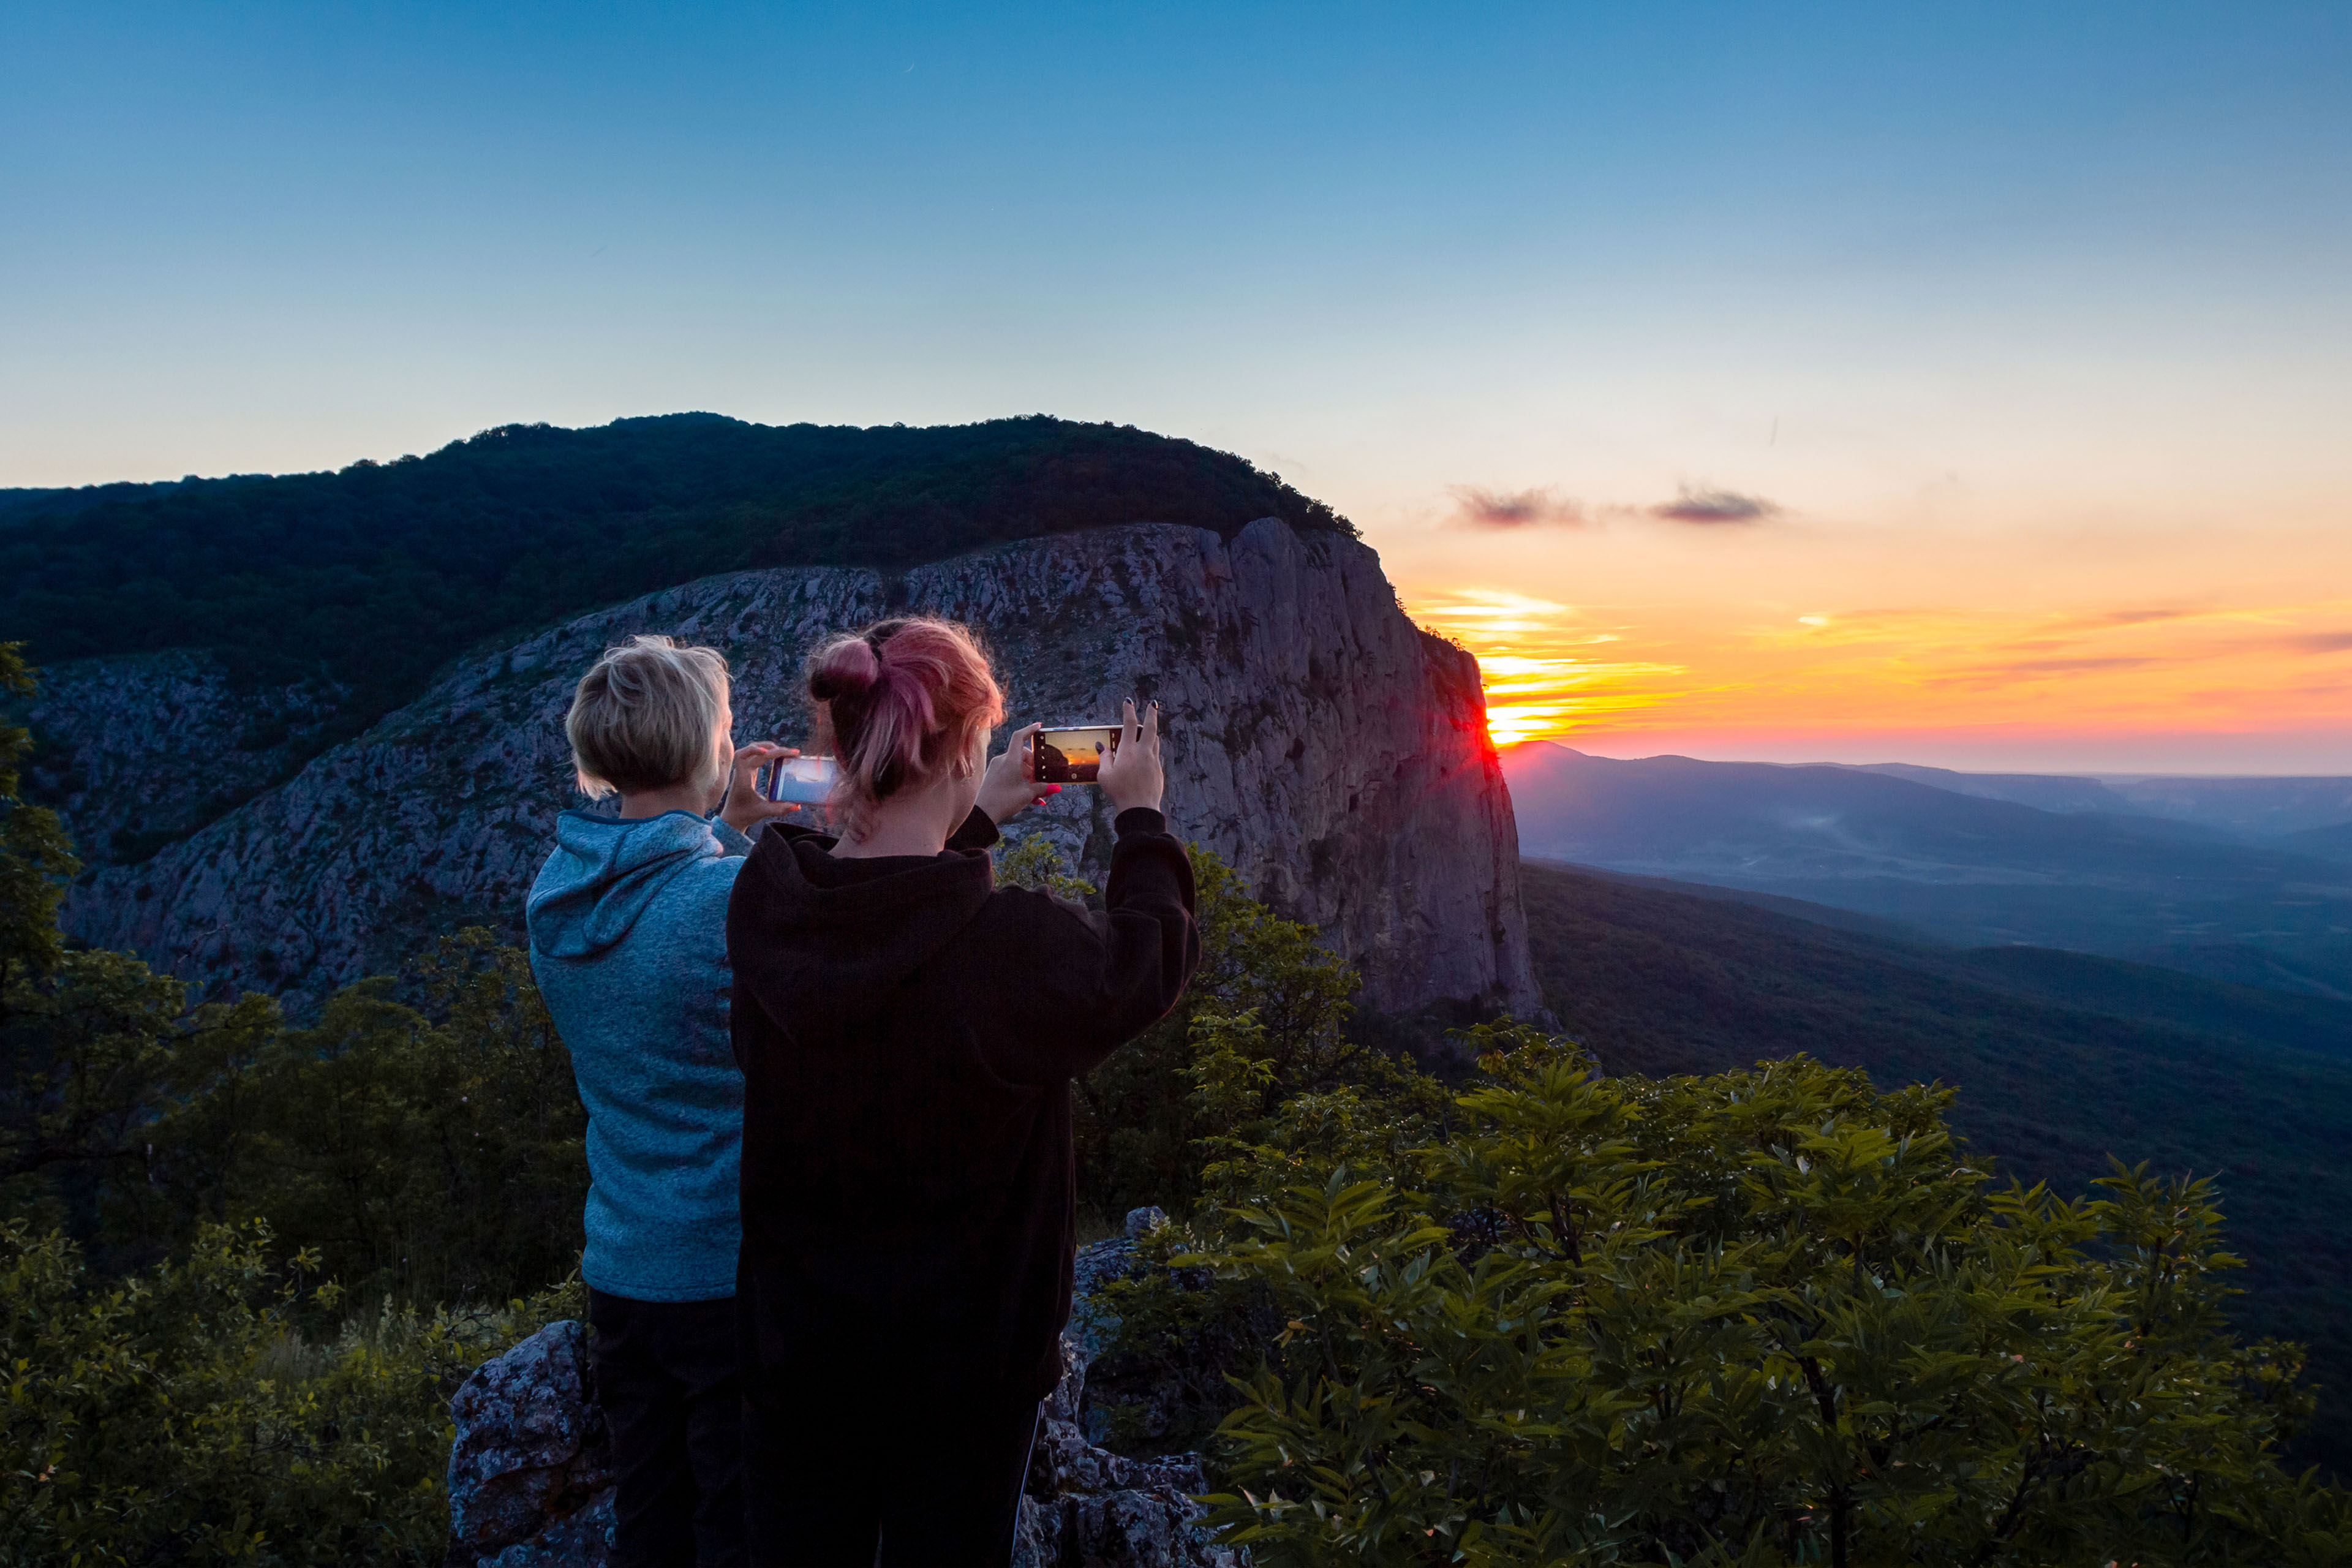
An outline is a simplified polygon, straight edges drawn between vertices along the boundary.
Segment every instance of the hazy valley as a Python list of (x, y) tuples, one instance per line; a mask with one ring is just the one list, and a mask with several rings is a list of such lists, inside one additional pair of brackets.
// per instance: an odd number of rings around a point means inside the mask
[(1538, 742), (1515, 750), (1506, 758), (1524, 856), (1779, 895), (1895, 921), (1937, 940), (1971, 946), (2024, 943), (2137, 959), (2221, 979), (2340, 999), (2352, 997), (2352, 863), (2343, 847), (2352, 815), (2352, 778), (2102, 780), (1962, 774), (1914, 767), (1787, 766), (1662, 757), (1619, 762)]

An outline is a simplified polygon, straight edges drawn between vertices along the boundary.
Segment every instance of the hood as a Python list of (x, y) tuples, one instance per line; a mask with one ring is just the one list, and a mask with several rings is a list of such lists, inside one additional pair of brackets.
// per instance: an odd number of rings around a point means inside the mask
[(557, 847), (536, 881), (526, 902), (527, 924), (532, 951), (550, 958), (592, 957), (621, 942), (669, 882), (696, 861), (723, 853), (706, 819), (680, 811), (627, 821), (567, 810), (557, 818)]
[(949, 850), (937, 856), (842, 860), (828, 853), (834, 839), (813, 833), (770, 829), (755, 850), (735, 892), (741, 925), (730, 922), (730, 953), (739, 984), (748, 984), (777, 1017), (811, 1009), (837, 1017), (856, 1017), (929, 961), (979, 913), (992, 891), (992, 867), (985, 852)]

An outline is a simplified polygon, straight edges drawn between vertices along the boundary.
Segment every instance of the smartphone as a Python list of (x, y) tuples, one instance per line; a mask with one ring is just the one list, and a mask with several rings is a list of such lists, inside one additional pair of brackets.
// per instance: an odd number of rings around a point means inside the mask
[(827, 799), (839, 773), (833, 757), (817, 756), (782, 759), (761, 766), (755, 775), (755, 789), (768, 801), (820, 804)]
[(1034, 777), (1038, 784), (1097, 784), (1101, 761), (1118, 748), (1122, 729), (1116, 724), (1040, 730), (1034, 738)]

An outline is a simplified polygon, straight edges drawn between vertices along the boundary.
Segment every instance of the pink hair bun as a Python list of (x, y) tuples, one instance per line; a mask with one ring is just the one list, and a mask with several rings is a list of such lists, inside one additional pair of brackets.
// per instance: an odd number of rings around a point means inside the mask
[(817, 740), (835, 754), (841, 773), (833, 803), (853, 837), (860, 832), (873, 807), (906, 785), (924, 784), (967, 754), (974, 741), (1003, 718), (1001, 689), (974, 636), (963, 626), (930, 617), (905, 617), (880, 622), (862, 633), (835, 637), (812, 654), (806, 668)]

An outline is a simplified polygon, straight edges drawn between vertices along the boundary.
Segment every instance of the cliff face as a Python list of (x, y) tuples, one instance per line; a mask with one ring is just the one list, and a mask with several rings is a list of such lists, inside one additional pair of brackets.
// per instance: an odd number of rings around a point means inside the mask
[(321, 731), (333, 716), (340, 690), (325, 682), (241, 689), (212, 654), (183, 651), (75, 661), (41, 672), (41, 694), (23, 715), (36, 732), (36, 748), (26, 771), (29, 795), (61, 809), (74, 832), (77, 853), (91, 867), (136, 862), (224, 816), (265, 790), (289, 778), (322, 746)]
[[(864, 569), (779, 569), (712, 576), (577, 619), (499, 652), (460, 660), (419, 700), (142, 864), (108, 866), (74, 889), (65, 914), (68, 931), (211, 987), (320, 990), (394, 966), (436, 931), (478, 921), (514, 933), (558, 810), (574, 804), (561, 723), (574, 682), (602, 648), (634, 631), (662, 631), (721, 647), (734, 664), (737, 740), (803, 738), (796, 671), (819, 636), (909, 610), (957, 617), (982, 629), (1007, 682), (1011, 721), (1082, 722), (1112, 717), (1122, 696), (1159, 700), (1168, 737), (1168, 812), (1178, 833), (1218, 852), (1281, 911), (1312, 922), (1367, 974), (1366, 1002), (1392, 1010), (1452, 997), (1530, 1013), (1538, 1004), (1520, 908), (1515, 826), (1471, 657), (1411, 625), (1367, 546), (1265, 519), (1224, 543), (1208, 530), (1147, 524), (1020, 542), (888, 575)], [(154, 735), (229, 733), (217, 717), (190, 729), (188, 671), (96, 660), (60, 671), (55, 692), (107, 690), (106, 721), (67, 725), (55, 700), (46, 732), (68, 728), (83, 773), (129, 781)], [(1079, 787), (1024, 816), (1014, 828), (1049, 837), (1099, 881), (1112, 835), (1097, 792)], [(137, 808), (129, 797), (86, 793), (70, 814), (85, 835)]]

